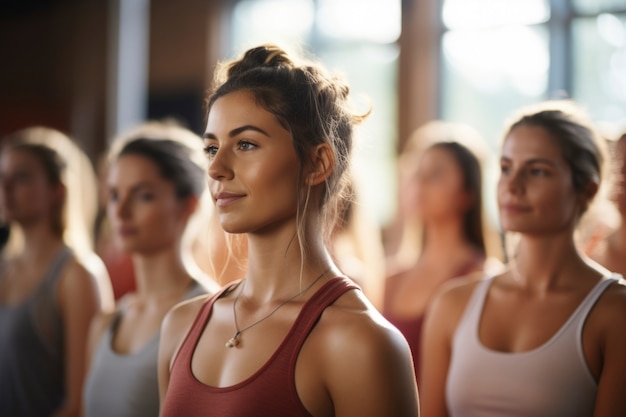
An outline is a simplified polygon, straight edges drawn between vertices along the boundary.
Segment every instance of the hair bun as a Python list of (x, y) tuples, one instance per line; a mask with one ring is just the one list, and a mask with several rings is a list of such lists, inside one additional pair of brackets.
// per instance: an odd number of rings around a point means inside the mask
[(272, 44), (266, 44), (248, 50), (243, 56), (242, 58), (232, 63), (228, 68), (227, 74), (229, 78), (235, 76), (242, 74), (250, 70), (261, 67), (293, 67), (294, 65), (293, 61), (289, 58), (284, 50), (277, 46)]

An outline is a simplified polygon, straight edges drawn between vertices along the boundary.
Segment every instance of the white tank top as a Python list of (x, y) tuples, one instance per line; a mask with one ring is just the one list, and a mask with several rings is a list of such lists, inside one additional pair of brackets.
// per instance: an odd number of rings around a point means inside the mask
[(588, 314), (597, 300), (608, 286), (620, 279), (619, 274), (601, 280), (590, 292), (561, 328), (544, 344), (529, 351), (517, 353), (508, 353), (491, 350), (480, 342), (478, 332), (480, 319), (487, 294), (493, 279), (487, 279), (479, 283), (471, 297), (453, 338), (451, 358), (446, 387), (446, 399), (449, 416), (478, 417), (505, 416), (510, 417), (551, 416), (584, 417), (593, 416), (597, 384), (589, 369), (584, 356), (582, 342), (582, 329)]

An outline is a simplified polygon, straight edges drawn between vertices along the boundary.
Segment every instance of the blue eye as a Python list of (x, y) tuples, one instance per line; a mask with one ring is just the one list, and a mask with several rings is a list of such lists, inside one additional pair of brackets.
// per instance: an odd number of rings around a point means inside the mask
[(205, 147), (204, 148), (204, 153), (210, 158), (214, 157), (216, 154), (218, 150), (217, 146), (209, 145)]
[(531, 168), (529, 171), (530, 175), (535, 176), (545, 176), (549, 173), (545, 170), (540, 168)]
[(253, 149), (256, 148), (256, 145), (247, 141), (242, 141), (238, 142), (238, 149), (242, 150), (243, 151), (248, 151)]

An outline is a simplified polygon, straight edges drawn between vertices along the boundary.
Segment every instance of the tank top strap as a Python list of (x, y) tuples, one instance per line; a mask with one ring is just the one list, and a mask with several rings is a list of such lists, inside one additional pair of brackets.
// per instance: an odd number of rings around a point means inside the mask
[(576, 341), (582, 343), (582, 333), (585, 322), (586, 324), (586, 319), (591, 310), (604, 292), (611, 284), (622, 281), (623, 283), (623, 278), (618, 274), (612, 274), (606, 276), (594, 286), (574, 312), (567, 322), (577, 323), (576, 329)]
[(176, 356), (176, 357), (172, 363), (172, 368), (179, 358), (190, 364), (193, 352), (210, 316), (214, 302), (226, 294), (227, 294), (234, 290), (241, 283), (241, 279), (224, 287), (206, 300), (201, 307), (184, 339)]
[(57, 253), (54, 258), (52, 262), (46, 272), (45, 276), (43, 280), (44, 286), (54, 286), (60, 276), (63, 269), (70, 258), (72, 254), (72, 250), (67, 246), (64, 245)]
[(490, 276), (485, 278), (477, 283), (475, 288), (467, 303), (466, 307), (458, 326), (456, 333), (458, 333), (463, 329), (475, 329), (482, 313), (483, 308), (489, 289), (494, 277)]
[(359, 289), (361, 288), (352, 281), (344, 276), (338, 276), (331, 279), (326, 283), (305, 303), (294, 324), (292, 336), (287, 340), (291, 347), (285, 347), (284, 351), (291, 352), (290, 363), (291, 361), (290, 371), (294, 373), (297, 359), (301, 348), (310, 332), (317, 323), (322, 314), (326, 308), (334, 303), (340, 296), (353, 289)]

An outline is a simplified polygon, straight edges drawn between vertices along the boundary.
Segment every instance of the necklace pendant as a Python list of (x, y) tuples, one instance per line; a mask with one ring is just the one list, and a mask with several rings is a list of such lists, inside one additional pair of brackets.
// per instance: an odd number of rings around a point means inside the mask
[(226, 347), (231, 348), (236, 347), (239, 343), (238, 336), (239, 338), (240, 332), (236, 332), (234, 336), (227, 341), (225, 345)]

